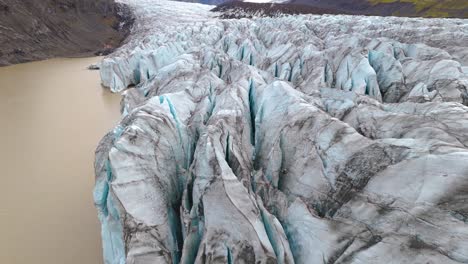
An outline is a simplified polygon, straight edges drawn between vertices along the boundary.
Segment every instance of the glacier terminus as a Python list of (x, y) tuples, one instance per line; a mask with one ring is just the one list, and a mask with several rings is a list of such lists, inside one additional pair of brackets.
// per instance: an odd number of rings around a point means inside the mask
[(268, 18), (259, 14), (240, 19), (223, 19), (207, 5), (159, 0), (120, 0), (131, 8), (136, 19), (129, 38), (123, 46), (103, 60), (99, 66), (103, 85), (115, 92), (122, 92), (122, 119), (116, 128), (102, 139), (96, 151), (96, 181), (94, 199), (102, 226), (104, 260), (105, 264), (190, 263), (300, 264), (329, 263), (468, 263), (468, 21), (461, 19), (434, 19), (333, 15), (281, 15)]

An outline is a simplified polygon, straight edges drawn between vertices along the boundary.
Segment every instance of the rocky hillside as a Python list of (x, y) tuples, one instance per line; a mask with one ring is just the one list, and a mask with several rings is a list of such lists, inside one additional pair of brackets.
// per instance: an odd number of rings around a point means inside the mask
[(468, 18), (468, 1), (464, 0), (367, 0), (372, 6), (383, 9), (390, 5), (408, 5), (412, 8), (408, 9), (403, 9), (393, 11), (393, 15), (406, 15), (413, 16), (436, 17), (453, 17)]
[[(281, 1), (283, 4), (259, 3), (252, 3), (235, 0), (233, 1), (229, 0), (225, 1), (221, 0), (201, 0), (201, 2), (218, 5), (218, 10), (236, 10), (243, 8), (252, 14), (254, 9), (268, 15), (273, 15), (280, 11), (287, 14), (306, 13), (313, 13), (311, 14), (323, 13), (328, 14), (333, 13), (363, 15), (394, 16), (419, 17), (468, 18), (468, 1), (464, 0), (291, 0)], [(235, 11), (231, 11), (232, 14), (240, 12)], [(270, 2), (278, 2), (273, 0)]]
[(107, 54), (121, 43), (128, 33), (132, 22), (132, 18), (129, 11), (123, 5), (114, 3), (113, 0), (43, 0), (39, 1), (33, 0), (0, 0), (0, 65), (5, 65), (60, 56), (83, 56), (95, 54)]
[(339, 11), (353, 14), (372, 15), (394, 16), (423, 17), (445, 17), (468, 18), (468, 1), (464, 0), (292, 0), (288, 3), (306, 5), (323, 8), (327, 8)]

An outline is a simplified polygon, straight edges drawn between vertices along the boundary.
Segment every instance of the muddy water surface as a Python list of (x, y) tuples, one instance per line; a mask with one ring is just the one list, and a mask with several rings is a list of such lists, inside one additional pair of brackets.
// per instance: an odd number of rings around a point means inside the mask
[(57, 59), (0, 68), (0, 204), (0, 263), (17, 264), (45, 263), (50, 264), (95, 264), (102, 263), (100, 229), (92, 199), (92, 190), (94, 183), (93, 163), (95, 147), (102, 136), (118, 122), (120, 96), (111, 93), (101, 87), (98, 72), (85, 70), (89, 64), (97, 62), (100, 58), (87, 58), (85, 59)]

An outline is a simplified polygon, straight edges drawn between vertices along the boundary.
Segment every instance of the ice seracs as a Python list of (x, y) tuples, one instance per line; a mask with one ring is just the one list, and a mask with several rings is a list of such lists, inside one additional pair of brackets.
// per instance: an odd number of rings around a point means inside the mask
[(96, 153), (96, 186), (94, 195), (101, 222), (105, 263), (450, 263), (468, 263), (468, 257), (468, 161), (467, 52), (468, 24), (465, 20), (421, 19), (307, 15), (235, 20), (223, 20), (207, 6), (178, 2), (140, 0), (126, 1), (137, 17), (129, 42), (101, 63), (100, 68), (103, 84), (116, 92), (123, 91), (122, 110), (123, 116), (120, 124), (101, 141)]

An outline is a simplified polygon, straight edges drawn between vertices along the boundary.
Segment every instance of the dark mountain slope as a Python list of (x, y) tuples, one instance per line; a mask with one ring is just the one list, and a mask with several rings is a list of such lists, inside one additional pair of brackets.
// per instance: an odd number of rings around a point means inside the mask
[(449, 17), (468, 18), (468, 0), (331, 0), (293, 0), (289, 3), (293, 4), (308, 5), (321, 8), (328, 8), (354, 14), (392, 16), (407, 16), (412, 17), (416, 16), (421, 17)]
[(128, 33), (132, 22), (130, 12), (122, 5), (114, 3), (113, 0), (83, 0), (79, 1), (73, 0), (0, 0), (0, 65), (5, 65), (49, 58), (59, 56), (83, 56), (106, 53), (111, 51), (121, 43)]
[[(281, 4), (261, 3), (248, 3), (240, 1), (229, 1), (223, 3), (213, 10), (227, 12), (223, 17), (230, 18), (242, 16), (240, 10), (244, 10), (249, 14), (253, 14), (259, 11), (265, 15), (271, 16), (279, 13), (290, 14), (306, 13), (319, 14), (344, 14), (367, 15), (390, 16), (419, 17), (443, 17), (468, 18), (468, 0), (291, 0), (290, 2)], [(209, 0), (204, 0), (200, 2), (205, 2)]]

